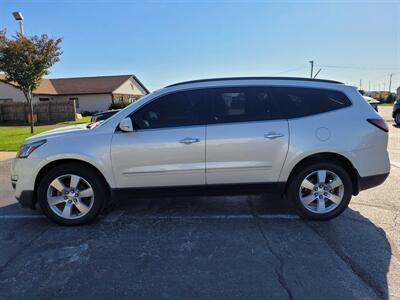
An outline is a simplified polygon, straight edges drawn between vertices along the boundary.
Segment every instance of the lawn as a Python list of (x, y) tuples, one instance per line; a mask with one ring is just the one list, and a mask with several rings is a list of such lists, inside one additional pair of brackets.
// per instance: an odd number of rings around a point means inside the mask
[[(0, 127), (0, 151), (17, 151), (22, 142), (28, 137), (33, 136), (30, 132), (30, 127)], [(35, 134), (37, 134), (49, 130), (54, 129), (54, 127), (39, 127), (35, 128)]]
[(88, 123), (90, 123), (91, 119), (91, 116), (84, 116), (86, 117), (82, 117), (82, 119), (78, 119), (75, 121), (68, 121), (59, 123), (57, 124), (73, 125)]
[[(8, 127), (0, 127), (0, 151), (17, 151), (22, 142), (27, 138), (31, 136), (30, 131), (30, 126), (9, 126), (12, 124), (1, 124)], [(50, 130), (61, 126), (74, 125), (86, 123), (90, 122), (91, 116), (87, 117), (84, 117), (81, 119), (74, 121), (60, 122), (60, 123), (37, 127), (35, 129), (35, 134)]]
[[(10, 127), (12, 126), (2, 127), (0, 125), (0, 151), (17, 151), (22, 142), (27, 138), (31, 136), (30, 131), (30, 126), (16, 126)], [(35, 129), (35, 134), (50, 130), (61, 126), (74, 125), (89, 123), (91, 118), (89, 115), (88, 117), (84, 117), (75, 121), (71, 121), (61, 122), (60, 123), (37, 127)], [(5, 123), (1, 125), (6, 125)]]

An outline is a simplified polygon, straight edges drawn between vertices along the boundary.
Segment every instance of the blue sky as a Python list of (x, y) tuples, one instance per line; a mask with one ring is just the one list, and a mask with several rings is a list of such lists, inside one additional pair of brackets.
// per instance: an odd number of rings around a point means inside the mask
[(49, 77), (67, 77), (118, 74), (136, 74), (151, 91), (177, 81), (212, 77), (235, 76), (309, 76), (310, 70), (309, 60), (314, 59), (316, 69), (322, 68), (319, 78), (335, 79), (358, 86), (361, 78), (364, 88), (379, 89), (388, 88), (389, 74), (393, 73), (393, 87), (400, 85), (400, 0), (396, 1), (88, 1), (55, 1), (10, 1), (0, 0), (0, 28), (7, 29), (8, 35), (13, 35), (19, 27), (10, 14), (14, 11), (21, 11), (25, 18), (25, 30), (28, 35), (45, 33), (54, 37), (63, 37), (62, 47), (64, 52), (60, 61), (52, 68)]

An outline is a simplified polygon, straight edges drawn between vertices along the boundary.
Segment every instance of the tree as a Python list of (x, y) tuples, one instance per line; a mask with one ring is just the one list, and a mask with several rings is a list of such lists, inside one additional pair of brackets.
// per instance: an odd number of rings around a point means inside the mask
[(387, 97), (385, 102), (388, 103), (393, 103), (395, 101), (395, 97), (391, 92)]
[(6, 31), (0, 31), (0, 71), (5, 72), (6, 80), (17, 84), (24, 94), (29, 106), (31, 134), (34, 132), (34, 126), (33, 105), (32, 101), (33, 97), (33, 91), (37, 89), (43, 76), (49, 74), (49, 68), (57, 62), (62, 52), (60, 46), (62, 38), (54, 39), (50, 38), (46, 35), (27, 37), (19, 34), (13, 39), (6, 38)]

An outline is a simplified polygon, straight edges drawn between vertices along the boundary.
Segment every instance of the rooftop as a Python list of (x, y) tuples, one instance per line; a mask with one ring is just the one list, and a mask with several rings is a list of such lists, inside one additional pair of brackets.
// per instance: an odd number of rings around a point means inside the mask
[[(64, 78), (46, 79), (42, 79), (38, 88), (34, 92), (34, 94), (51, 95), (61, 95), (84, 94), (94, 94), (111, 93), (125, 82), (132, 77), (148, 94), (149, 92), (145, 86), (139, 81), (135, 75), (115, 75), (113, 76), (102, 76), (86, 77)], [(0, 74), (0, 81), (5, 81), (5, 74)], [(18, 87), (17, 83), (9, 82), (11, 84)]]

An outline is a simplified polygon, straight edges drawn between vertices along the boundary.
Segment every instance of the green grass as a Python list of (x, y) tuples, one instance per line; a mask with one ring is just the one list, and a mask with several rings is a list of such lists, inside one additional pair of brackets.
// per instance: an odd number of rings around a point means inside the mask
[(381, 103), (383, 104), (378, 104), (378, 106), (392, 106), (395, 104), (391, 103)]
[[(0, 151), (18, 151), (19, 147), (24, 140), (32, 135), (30, 132), (30, 127), (25, 124), (18, 124), (2, 123), (0, 126)], [(47, 125), (45, 126), (35, 127), (35, 132), (33, 135), (56, 128), (61, 126), (74, 125), (89, 123), (91, 118), (92, 117), (88, 116), (78, 120), (74, 121), (61, 122), (53, 125), (54, 124)], [(1, 125), (8, 126), (6, 127), (1, 127)]]
[[(18, 151), (19, 147), (24, 140), (32, 135), (30, 132), (30, 128), (27, 124), (22, 124), (2, 123), (0, 126), (0, 151)], [(61, 122), (56, 124), (50, 124), (45, 126), (35, 127), (35, 132), (33, 135), (59, 127), (70, 125), (75, 125), (80, 124), (89, 123), (91, 118), (92, 117), (88, 116), (78, 120), (74, 121)], [(8, 127), (1, 127), (2, 125)]]
[[(29, 127), (0, 127), (0, 151), (18, 151), (19, 147), (24, 140), (32, 135)], [(51, 127), (36, 127), (35, 130), (35, 134), (36, 134), (55, 128)]]
[(84, 116), (86, 117), (82, 117), (82, 119), (79, 119), (75, 121), (68, 121), (59, 123), (57, 124), (73, 125), (88, 123), (90, 123), (91, 117), (92, 116)]

